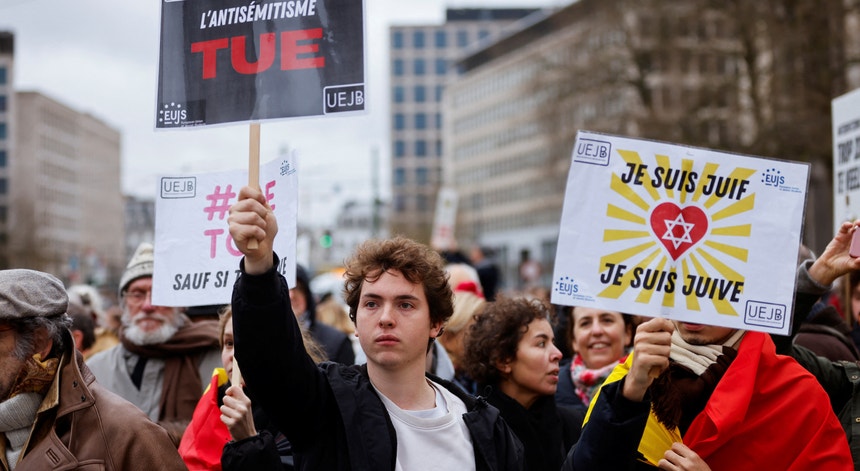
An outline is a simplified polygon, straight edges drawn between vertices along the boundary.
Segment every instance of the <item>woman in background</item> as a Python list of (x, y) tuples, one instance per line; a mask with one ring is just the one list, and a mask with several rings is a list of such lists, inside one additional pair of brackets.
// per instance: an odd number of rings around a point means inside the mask
[(579, 437), (584, 414), (572, 409), (556, 406), (554, 397), (557, 386), (561, 353), (553, 343), (553, 313), (548, 304), (538, 300), (502, 297), (486, 305), (470, 327), (465, 342), (464, 365), (468, 374), (479, 384), (479, 391), (486, 393), (488, 402), (498, 408), (502, 416), (524, 445), (526, 470), (558, 470), (569, 450)]
[(567, 335), (571, 348), (574, 353), (572, 358), (561, 363), (561, 368), (556, 398), (558, 404), (576, 408), (585, 413), (592, 398), (616, 365), (625, 360), (632, 344), (635, 328), (632, 316), (618, 312), (586, 307), (574, 307), (568, 316)]

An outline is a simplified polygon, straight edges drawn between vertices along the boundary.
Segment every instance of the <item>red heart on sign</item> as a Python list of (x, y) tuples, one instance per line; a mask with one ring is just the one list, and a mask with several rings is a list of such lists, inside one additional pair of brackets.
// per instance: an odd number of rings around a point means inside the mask
[(709, 223), (707, 216), (701, 209), (695, 206), (689, 206), (682, 208), (671, 202), (664, 202), (655, 207), (651, 214), (650, 221), (652, 231), (657, 238), (666, 248), (673, 260), (677, 260), (683, 254), (702, 239), (707, 232)]

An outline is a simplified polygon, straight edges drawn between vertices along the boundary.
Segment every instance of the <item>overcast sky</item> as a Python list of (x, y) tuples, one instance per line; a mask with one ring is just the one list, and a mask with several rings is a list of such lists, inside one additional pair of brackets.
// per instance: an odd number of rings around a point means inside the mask
[[(177, 131), (154, 131), (154, 118), (159, 39), (160, 2), (153, 0), (0, 0), (0, 30), (15, 33), (15, 55), (14, 86), (17, 91), (38, 91), (79, 111), (90, 113), (122, 133), (123, 193), (146, 197), (154, 197), (158, 175), (235, 169), (247, 167), (248, 125), (241, 124)], [(442, 23), (446, 7), (556, 7), (570, 2), (562, 0), (365, 0), (367, 45), (369, 113), (362, 116), (295, 119), (275, 122), (268, 121), (261, 124), (261, 160), (265, 162), (277, 157), (279, 149), (289, 146), (300, 151), (301, 190), (305, 197), (316, 192), (321, 199), (337, 200), (371, 197), (370, 168), (373, 149), (378, 149), (384, 197), (389, 194), (387, 166), (389, 159), (387, 103), (388, 45), (387, 31), (390, 25)], [(336, 186), (342, 189), (339, 195), (329, 195)]]

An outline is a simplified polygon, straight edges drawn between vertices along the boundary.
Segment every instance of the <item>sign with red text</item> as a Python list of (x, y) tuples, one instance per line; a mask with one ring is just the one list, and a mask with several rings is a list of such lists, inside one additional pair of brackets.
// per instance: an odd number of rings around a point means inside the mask
[(565, 197), (552, 288), (552, 303), (592, 307), (646, 316), (660, 316), (686, 322), (784, 334), (790, 330), (797, 259), (808, 183), (809, 164), (751, 157), (698, 148), (579, 131), (575, 144)]
[(156, 128), (171, 128), (308, 116), (365, 111), (364, 0), (309, 0), (265, 1), (210, 0), (206, 1), (162, 0), (160, 54), (157, 97)]
[[(156, 213), (154, 252), (155, 256), (152, 299), (153, 304), (168, 306), (188, 306), (222, 304), (230, 304), (233, 286), (239, 274), (239, 265), (242, 255), (231, 238), (228, 226), (229, 208), (237, 199), (239, 191), (248, 181), (247, 171), (230, 171), (181, 176), (165, 176), (160, 178), (160, 187), (155, 207)], [(295, 284), (298, 184), (295, 152), (260, 166), (260, 185), (278, 221), (278, 233), (274, 242), (275, 253), (278, 257), (278, 269), (287, 279), (290, 287)]]
[(836, 98), (832, 100), (833, 144), (834, 158), (833, 162), (834, 216), (834, 233), (836, 233), (843, 222), (860, 219), (860, 89)]

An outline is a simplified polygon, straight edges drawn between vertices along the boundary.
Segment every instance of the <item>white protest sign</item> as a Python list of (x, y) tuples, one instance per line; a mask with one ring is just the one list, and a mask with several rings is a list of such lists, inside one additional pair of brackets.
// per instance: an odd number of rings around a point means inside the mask
[(751, 157), (677, 145), (579, 131), (575, 144), (565, 197), (552, 290), (552, 303), (592, 307), (648, 316), (662, 316), (681, 321), (784, 334), (789, 333), (797, 259), (809, 173), (808, 164)]
[[(222, 304), (230, 303), (234, 283), (239, 273), (239, 265), (242, 255), (233, 242), (228, 229), (229, 207), (236, 202), (240, 188), (248, 181), (247, 171), (238, 170), (185, 176), (165, 176), (160, 179), (159, 195), (156, 200), (156, 213), (152, 302), (157, 305), (172, 306), (188, 306)], [(297, 225), (298, 177), (294, 152), (262, 165), (260, 169), (260, 185), (278, 221), (278, 233), (274, 241), (275, 251), (279, 258), (278, 270), (286, 277), (290, 286), (295, 285), (295, 264)]]
[(860, 89), (854, 91), (836, 98), (832, 102), (833, 144), (834, 157), (833, 164), (834, 212), (834, 233), (838, 232), (840, 225), (845, 221), (853, 221), (860, 218)]
[(454, 235), (454, 231), (456, 220), (458, 201), (458, 195), (455, 189), (449, 188), (441, 188), (438, 193), (437, 201), (432, 232), (431, 245), (435, 248), (442, 250), (449, 250), (456, 248), (456, 241)]

